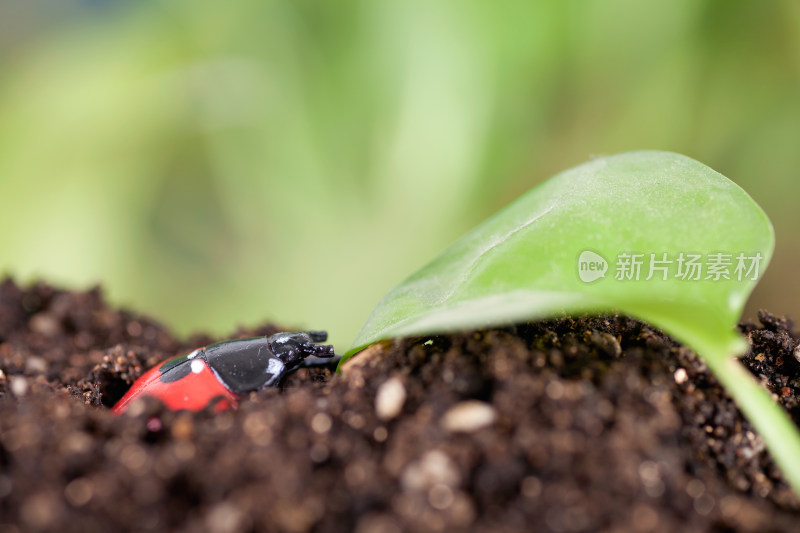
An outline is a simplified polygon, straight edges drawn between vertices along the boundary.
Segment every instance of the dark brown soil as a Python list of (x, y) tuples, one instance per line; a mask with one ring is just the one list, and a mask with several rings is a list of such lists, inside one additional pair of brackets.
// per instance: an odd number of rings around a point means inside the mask
[[(0, 531), (180, 531), (193, 532), (284, 531), (296, 532), (513, 531), (595, 532), (797, 531), (800, 505), (779, 475), (759, 438), (694, 354), (647, 325), (622, 317), (563, 319), (494, 330), (388, 342), (374, 346), (353, 359), (341, 376), (304, 369), (288, 380), (284, 391), (268, 390), (252, 395), (234, 412), (173, 413), (151, 400), (117, 418), (108, 409), (139, 374), (159, 361), (212, 341), (200, 335), (181, 343), (151, 319), (108, 308), (98, 292), (70, 293), (39, 285), (22, 290), (9, 280), (0, 283)], [(797, 420), (800, 365), (791, 355), (798, 342), (786, 320), (762, 313), (761, 324), (741, 325), (755, 348), (745, 361)], [(275, 332), (275, 327), (235, 332), (231, 337)]]

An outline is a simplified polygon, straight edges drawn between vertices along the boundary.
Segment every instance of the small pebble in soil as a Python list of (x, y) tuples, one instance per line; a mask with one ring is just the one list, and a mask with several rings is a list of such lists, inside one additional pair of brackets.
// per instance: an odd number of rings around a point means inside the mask
[(437, 484), (448, 486), (457, 486), (460, 481), (458, 468), (447, 454), (439, 450), (433, 450), (425, 453), (419, 460), (411, 462), (404, 470), (401, 477), (401, 485), (406, 490), (426, 490)]
[(26, 378), (22, 376), (12, 376), (9, 381), (10, 381), (10, 392), (14, 395), (18, 397), (22, 397), (27, 393), (28, 389), (28, 382)]
[(468, 400), (459, 403), (449, 409), (442, 418), (442, 425), (448, 431), (469, 433), (477, 431), (494, 423), (497, 417), (496, 410), (490, 405), (484, 402), (473, 400)]
[(406, 390), (400, 377), (396, 376), (387, 380), (380, 385), (377, 391), (375, 399), (375, 410), (378, 418), (385, 421), (395, 418), (401, 413), (403, 405), (406, 399)]

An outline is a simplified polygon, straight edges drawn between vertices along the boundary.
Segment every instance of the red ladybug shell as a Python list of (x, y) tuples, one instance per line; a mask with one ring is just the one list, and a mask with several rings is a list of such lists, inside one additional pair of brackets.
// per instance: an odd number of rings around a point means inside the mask
[(171, 359), (153, 368), (142, 375), (112, 409), (113, 414), (120, 414), (126, 411), (130, 403), (144, 396), (157, 398), (172, 410), (187, 410), (198, 411), (213, 403), (216, 411), (222, 411), (238, 405), (238, 397), (223, 385), (205, 361), (198, 359), (191, 359), (191, 354)]
[(122, 414), (134, 400), (146, 396), (160, 399), (170, 410), (187, 410), (198, 411), (213, 405), (217, 412), (237, 406), (239, 399), (250, 392), (273, 386), (278, 386), (285, 376), (301, 367), (322, 366), (333, 366), (337, 361), (332, 346), (316, 344), (326, 338), (327, 333), (312, 331), (296, 333), (277, 333), (271, 336), (225, 341), (198, 349), (189, 354), (173, 358), (148, 371), (135, 382), (130, 389), (111, 410), (116, 414)]

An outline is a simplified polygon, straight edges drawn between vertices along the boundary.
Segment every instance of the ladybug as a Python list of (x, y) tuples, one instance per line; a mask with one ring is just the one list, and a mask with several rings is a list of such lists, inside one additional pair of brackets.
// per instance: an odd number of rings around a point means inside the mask
[(198, 411), (212, 405), (217, 412), (236, 407), (240, 398), (247, 393), (267, 387), (278, 387), (285, 377), (302, 367), (325, 367), (334, 368), (339, 359), (331, 345), (315, 344), (327, 340), (327, 333), (322, 330), (296, 333), (279, 333), (269, 336), (220, 342), (168, 360), (151, 369), (141, 376), (113, 407), (112, 412), (116, 414), (124, 413), (130, 404), (137, 399), (146, 396), (154, 397), (162, 401), (169, 409)]

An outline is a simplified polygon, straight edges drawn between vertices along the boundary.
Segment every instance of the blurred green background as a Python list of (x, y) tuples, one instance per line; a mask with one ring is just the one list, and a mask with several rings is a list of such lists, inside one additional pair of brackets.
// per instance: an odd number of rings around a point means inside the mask
[(196, 329), (228, 334), (236, 324), (253, 325), (266, 320), (293, 327), (328, 328), (336, 345), (347, 345), (381, 295), (467, 230), (533, 185), (594, 155), (641, 149), (673, 150), (694, 157), (736, 181), (767, 211), (777, 228), (777, 252), (748, 312), (761, 307), (800, 318), (800, 209), (800, 4), (796, 1), (671, 0), (663, 3), (637, 0), (516, 2), (389, 0), (240, 0), (223, 4), (185, 1), (7, 0), (0, 2), (0, 270), (24, 282), (40, 278), (77, 289), (101, 282), (113, 302), (150, 314), (185, 334)]

